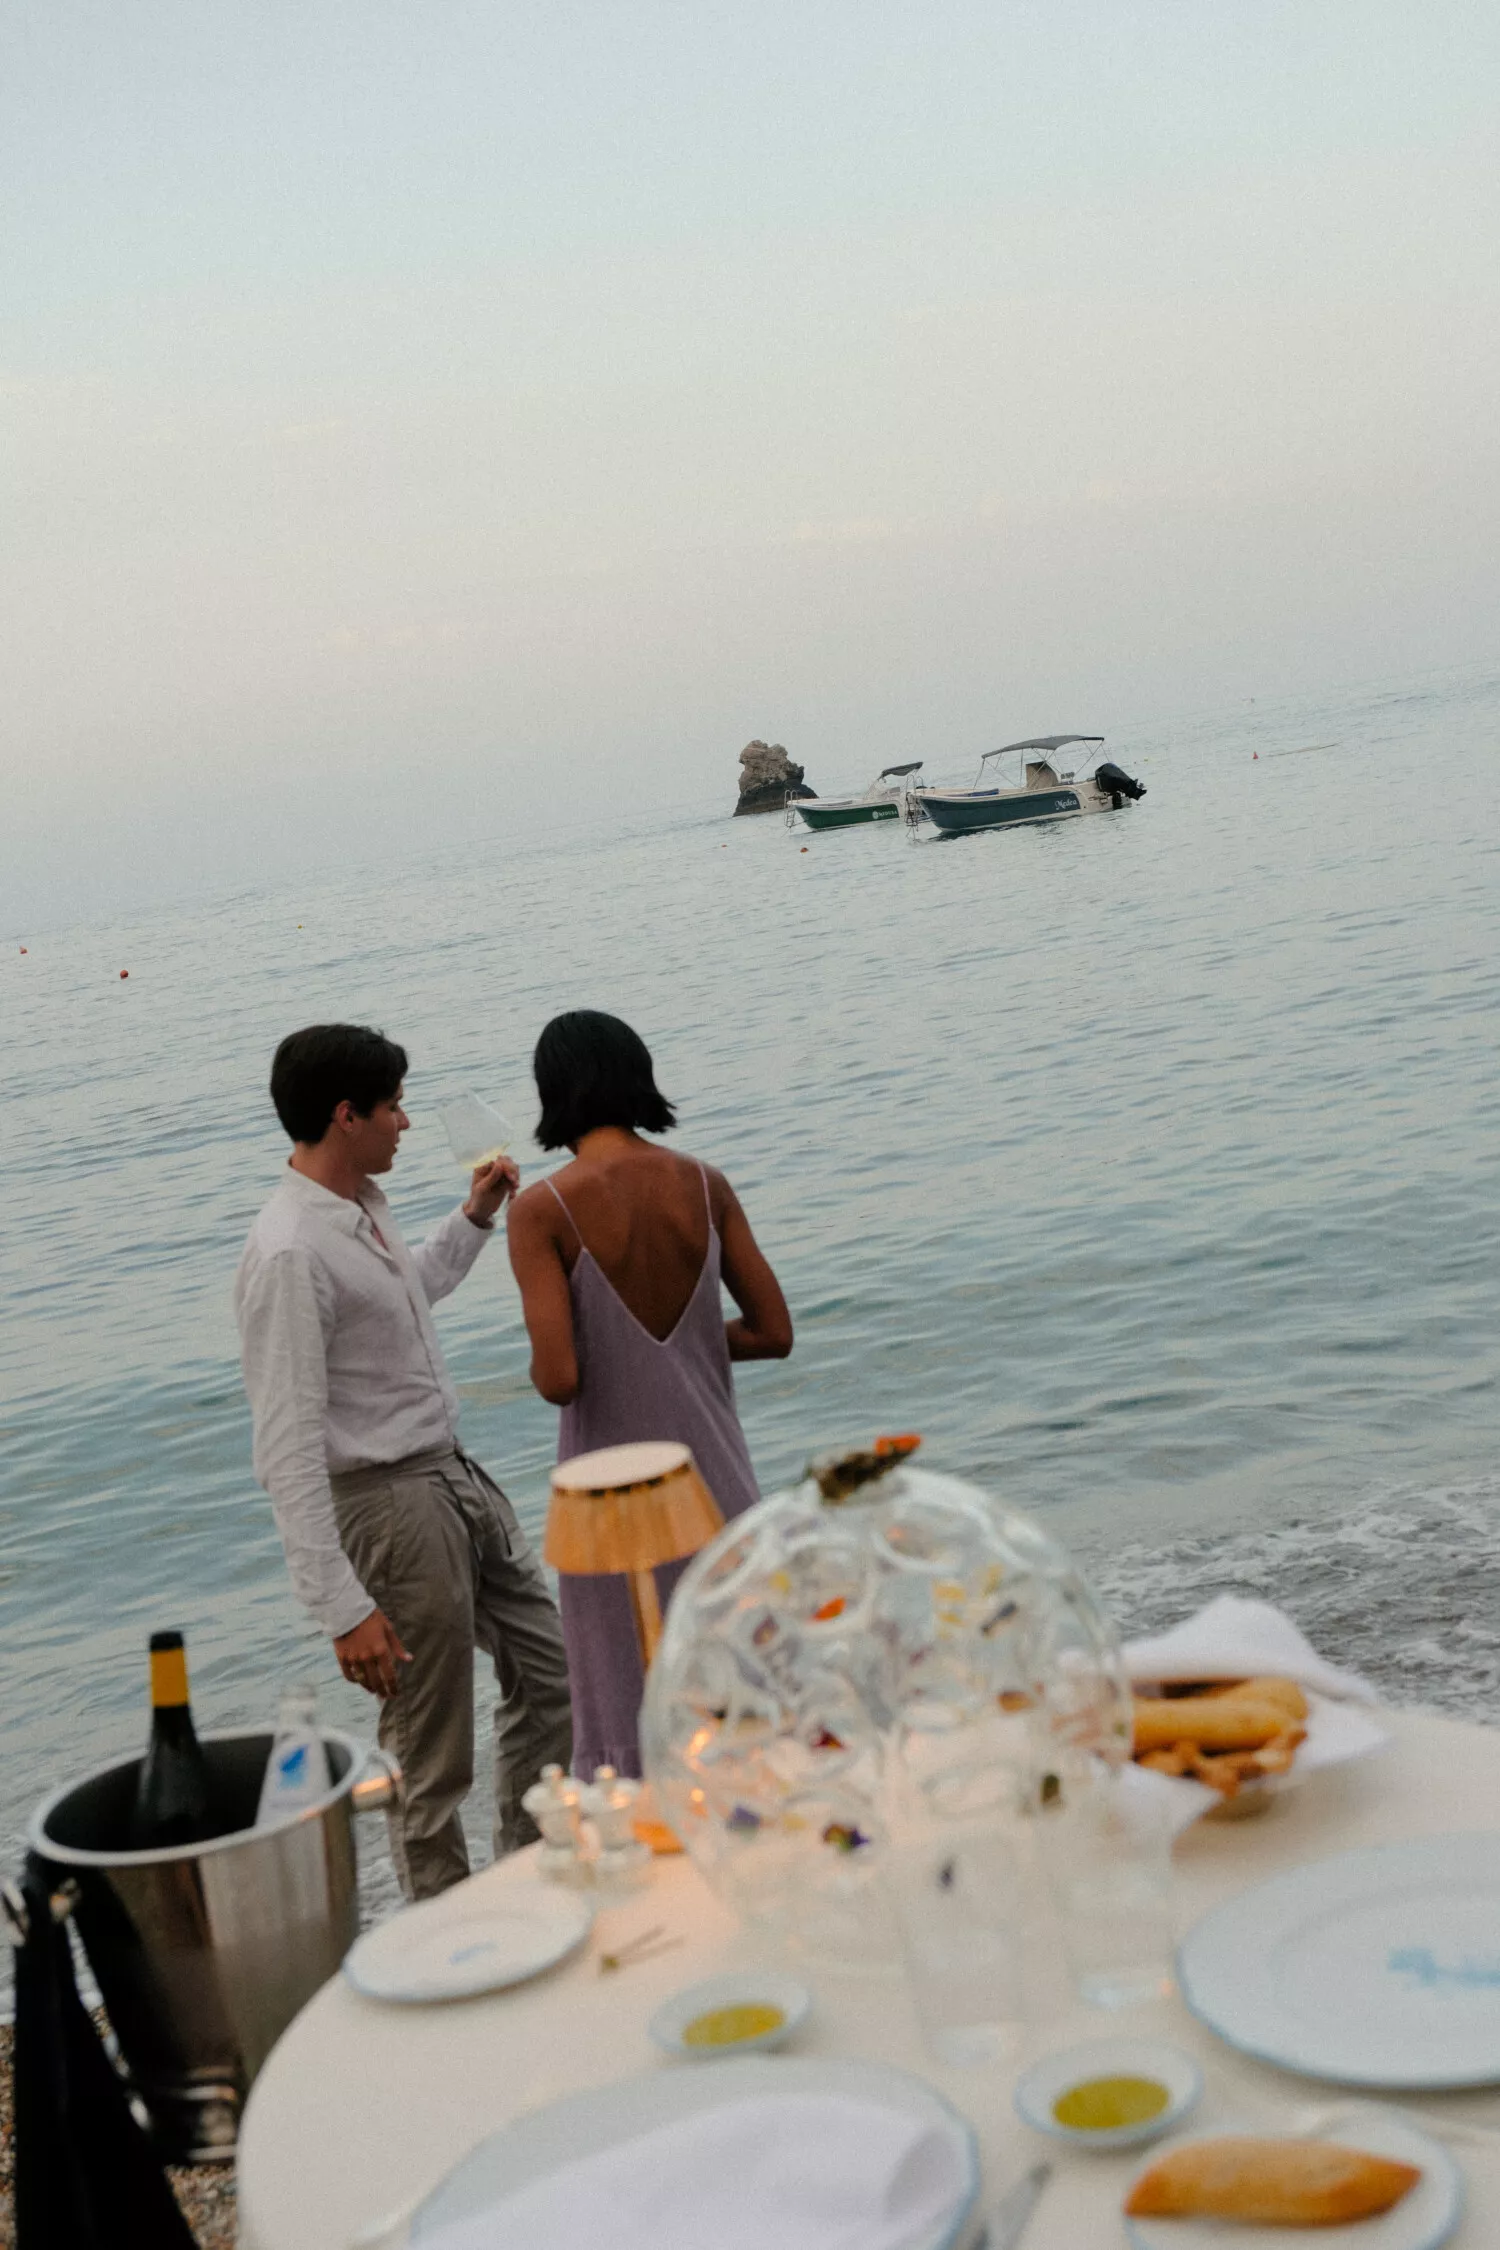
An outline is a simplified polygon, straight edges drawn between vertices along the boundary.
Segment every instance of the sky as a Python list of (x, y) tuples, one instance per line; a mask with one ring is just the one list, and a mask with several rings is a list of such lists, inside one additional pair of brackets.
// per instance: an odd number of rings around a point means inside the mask
[(474, 0), (10, 0), (0, 31), (0, 934), (102, 908), (647, 808), (661, 798), (732, 804), (739, 750), (752, 736), (784, 742), (826, 794), (905, 754), (958, 773), (986, 746), (1032, 731), (1114, 731), (1493, 653), (1500, 484), (1500, 16), (1489, 0), (753, 0)]

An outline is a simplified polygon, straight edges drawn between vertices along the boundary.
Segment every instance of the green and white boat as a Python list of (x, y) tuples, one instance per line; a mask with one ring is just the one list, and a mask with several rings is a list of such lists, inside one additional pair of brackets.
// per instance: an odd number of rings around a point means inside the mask
[(901, 818), (910, 789), (908, 777), (919, 771), (923, 761), (919, 760), (886, 768), (861, 796), (839, 799), (787, 797), (787, 826), (795, 826), (798, 816), (812, 830), (831, 829)]

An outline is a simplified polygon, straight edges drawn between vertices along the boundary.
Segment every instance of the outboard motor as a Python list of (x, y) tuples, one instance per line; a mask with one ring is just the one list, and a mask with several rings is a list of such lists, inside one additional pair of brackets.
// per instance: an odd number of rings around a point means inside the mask
[(1096, 768), (1093, 778), (1099, 787), (1110, 795), (1114, 809), (1119, 809), (1126, 799), (1138, 800), (1146, 795), (1146, 788), (1110, 761), (1104, 761)]

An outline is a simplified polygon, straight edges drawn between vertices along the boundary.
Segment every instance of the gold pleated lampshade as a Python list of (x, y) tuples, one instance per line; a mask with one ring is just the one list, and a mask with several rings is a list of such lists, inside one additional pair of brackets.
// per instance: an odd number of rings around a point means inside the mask
[(685, 1444), (661, 1441), (616, 1446), (578, 1456), (554, 1468), (544, 1550), (547, 1561), (564, 1574), (629, 1573), (682, 1559), (698, 1551), (722, 1526), (722, 1515)]
[(625, 1574), (630, 1578), (634, 1611), (643, 1660), (649, 1663), (660, 1634), (660, 1614), (652, 1572), (660, 1564), (681, 1560), (697, 1552), (722, 1527), (723, 1517), (685, 1444), (655, 1440), (603, 1449), (558, 1464), (553, 1472), (544, 1546), (545, 1559), (564, 1575)]

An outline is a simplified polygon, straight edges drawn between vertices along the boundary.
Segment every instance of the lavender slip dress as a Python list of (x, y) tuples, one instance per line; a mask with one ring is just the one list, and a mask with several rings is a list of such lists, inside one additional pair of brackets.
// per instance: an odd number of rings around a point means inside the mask
[[(721, 1244), (712, 1217), (707, 1178), (700, 1164), (708, 1222), (708, 1244), (696, 1286), (669, 1337), (658, 1341), (629, 1310), (587, 1248), (559, 1190), (547, 1181), (580, 1243), (569, 1284), (580, 1382), (577, 1397), (560, 1414), (558, 1460), (625, 1442), (672, 1440), (687, 1444), (726, 1521), (760, 1498), (736, 1409), (721, 1297)], [(625, 1578), (613, 1575), (562, 1575), (558, 1592), (573, 1700), (574, 1771), (588, 1778), (603, 1762), (632, 1777), (641, 1772), (637, 1724), (644, 1678)], [(685, 1561), (659, 1567), (654, 1574), (663, 1611), (686, 1565)]]

